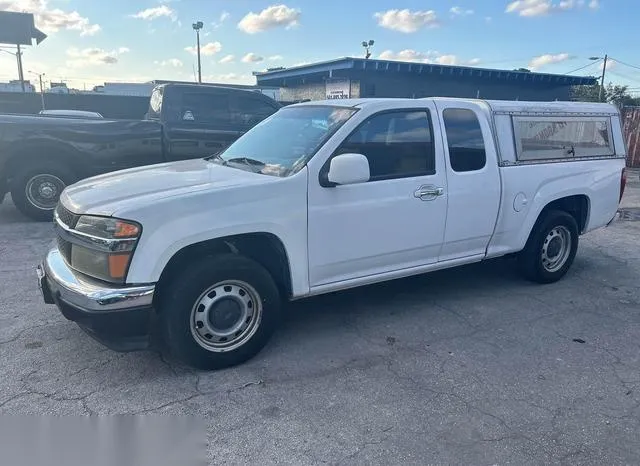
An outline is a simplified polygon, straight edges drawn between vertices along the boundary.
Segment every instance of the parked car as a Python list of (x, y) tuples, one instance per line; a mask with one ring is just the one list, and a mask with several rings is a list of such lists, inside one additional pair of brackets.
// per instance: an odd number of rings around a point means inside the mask
[(104, 118), (101, 114), (97, 112), (77, 110), (53, 109), (46, 110), (40, 110), (39, 115), (47, 116), (60, 117), (81, 118), (98, 119), (102, 119)]
[(108, 172), (134, 167), (171, 161), (205, 157), (223, 149), (258, 122), (280, 109), (279, 103), (262, 94), (244, 90), (205, 85), (165, 84), (154, 88), (145, 120), (119, 120), (66, 117), (45, 118), (31, 115), (0, 115), (0, 203), (6, 192), (11, 192), (13, 203), (26, 215), (37, 220), (50, 220), (60, 194), (66, 186), (81, 179)]
[(37, 271), (45, 303), (56, 304), (62, 313), (112, 349), (128, 350), (146, 347), (152, 322), (158, 322), (168, 350), (190, 365), (211, 370), (241, 363), (259, 352), (277, 327), (282, 302), (514, 254), (525, 277), (542, 284), (561, 280), (575, 259), (579, 236), (613, 222), (624, 188), (625, 147), (617, 107), (608, 104), (503, 102), (440, 98), (435, 99), (375, 99), (316, 102), (287, 106), (256, 126), (221, 153), (209, 158), (127, 170), (86, 180), (64, 189), (55, 217), (57, 243)]

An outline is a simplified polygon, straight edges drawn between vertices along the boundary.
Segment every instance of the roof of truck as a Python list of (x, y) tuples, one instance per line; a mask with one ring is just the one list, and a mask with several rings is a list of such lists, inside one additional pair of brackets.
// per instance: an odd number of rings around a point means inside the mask
[(343, 99), (312, 101), (295, 104), (292, 106), (327, 105), (346, 107), (365, 107), (371, 105), (388, 104), (392, 107), (404, 103), (414, 103), (418, 100), (432, 100), (436, 102), (464, 102), (484, 106), (488, 106), (495, 112), (516, 113), (520, 112), (535, 113), (593, 113), (612, 114), (620, 112), (614, 104), (602, 103), (559, 101), (548, 102), (530, 101), (512, 101), (475, 99), (444, 97), (430, 97), (422, 99), (398, 98), (371, 98)]

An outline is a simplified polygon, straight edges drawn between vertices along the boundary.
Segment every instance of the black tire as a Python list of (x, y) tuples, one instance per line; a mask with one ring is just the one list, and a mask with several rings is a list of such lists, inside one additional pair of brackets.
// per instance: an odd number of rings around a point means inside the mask
[[(547, 212), (536, 222), (524, 249), (519, 253), (518, 260), (520, 269), (525, 278), (538, 283), (546, 284), (555, 282), (561, 279), (572, 265), (578, 248), (579, 236), (577, 223), (573, 216), (563, 211), (553, 210)], [(564, 234), (570, 239), (570, 245), (566, 245), (566, 240), (562, 238)], [(561, 250), (558, 254), (554, 254), (554, 247)], [(555, 256), (556, 261), (552, 260)]]
[[(51, 221), (55, 207), (64, 188), (77, 180), (76, 176), (71, 170), (49, 163), (39, 163), (19, 169), (16, 174), (12, 177), (11, 191), (12, 199), (16, 207), (26, 216), (37, 221)], [(44, 183), (48, 183), (48, 188), (54, 190), (50, 198), (42, 198), (43, 202), (39, 204), (36, 201), (38, 196), (34, 194), (28, 195), (26, 191), (36, 189), (40, 186)]]
[[(241, 255), (227, 253), (202, 259), (192, 265), (160, 291), (159, 313), (162, 330), (167, 348), (173, 356), (188, 365), (202, 370), (214, 370), (238, 365), (254, 357), (265, 346), (276, 329), (280, 320), (281, 308), (280, 294), (274, 280), (266, 269), (258, 263)], [(214, 285), (231, 281), (249, 285), (248, 297), (252, 295), (256, 299), (246, 298), (250, 301), (261, 305), (259, 322), (252, 324), (252, 333), (247, 330), (244, 337), (233, 336), (239, 346), (224, 349), (202, 346), (208, 344), (228, 344), (224, 342), (207, 341), (196, 327), (203, 322), (195, 322), (192, 326), (192, 320), (202, 319), (208, 325), (212, 325), (209, 315), (215, 316), (213, 305), (206, 309), (206, 313), (198, 314), (202, 306), (195, 307), (199, 302), (212, 294), (205, 295)], [(230, 295), (219, 300), (233, 301), (238, 295)], [(244, 322), (243, 318), (236, 322)]]

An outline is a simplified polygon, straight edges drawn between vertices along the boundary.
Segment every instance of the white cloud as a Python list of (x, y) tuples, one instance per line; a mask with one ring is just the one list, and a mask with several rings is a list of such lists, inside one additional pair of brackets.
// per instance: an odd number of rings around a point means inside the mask
[(244, 63), (257, 63), (265, 60), (264, 59), (264, 58), (252, 52), (245, 54), (245, 56), (240, 60)]
[(439, 52), (435, 51), (420, 52), (412, 49), (406, 49), (396, 53), (391, 50), (386, 50), (379, 54), (379, 58), (385, 60), (401, 61), (431, 64), (451, 65), (472, 66), (480, 64), (480, 59), (476, 58), (469, 60), (461, 60), (458, 56), (451, 54), (440, 54)]
[(528, 67), (534, 70), (551, 64), (555, 64), (563, 62), (568, 60), (572, 57), (567, 53), (562, 53), (558, 54), (546, 54), (535, 57), (530, 61)]
[(253, 34), (280, 27), (284, 27), (288, 29), (298, 25), (301, 14), (300, 10), (289, 7), (283, 4), (269, 6), (259, 13), (249, 12), (238, 24), (238, 28), (248, 34)]
[(232, 63), (234, 62), (235, 56), (230, 54), (231, 55), (227, 55), (221, 59), (219, 61), (220, 64)]
[(70, 68), (79, 68), (94, 65), (112, 65), (117, 63), (121, 54), (129, 52), (128, 47), (121, 47), (115, 50), (109, 51), (99, 48), (90, 48), (80, 49), (74, 47), (67, 49), (66, 53), (69, 58), (65, 64)]
[[(210, 42), (202, 46), (201, 47), (201, 55), (208, 56), (214, 55), (222, 50), (222, 46), (220, 42), (216, 41), (217, 42)], [(197, 48), (193, 46), (185, 47), (186, 51), (194, 55), (198, 54), (197, 53)]]
[(271, 61), (280, 61), (284, 59), (285, 58), (281, 55), (275, 55), (268, 57), (268, 60)]
[(384, 28), (406, 33), (413, 33), (425, 27), (431, 28), (439, 26), (439, 22), (436, 14), (433, 10), (423, 11), (411, 11), (407, 9), (400, 10), (395, 9), (376, 13), (373, 16), (377, 19), (378, 25)]
[(474, 10), (470, 9), (465, 9), (461, 7), (457, 6), (453, 6), (455, 7), (450, 8), (450, 13), (454, 16), (465, 16), (472, 15), (474, 14)]
[(34, 13), (36, 26), (37, 27), (47, 33), (54, 33), (60, 30), (72, 30), (79, 31), (81, 36), (93, 35), (102, 30), (98, 24), (91, 24), (88, 18), (82, 16), (76, 11), (65, 11), (60, 8), (49, 8), (49, 0), (0, 0), (0, 11), (9, 11)]
[(140, 11), (134, 14), (130, 15), (131, 17), (148, 21), (156, 19), (163, 17), (167, 17), (174, 21), (177, 19), (175, 11), (166, 5), (164, 4), (157, 7), (148, 8)]
[(586, 6), (591, 9), (594, 10), (599, 8), (599, 0), (592, 0), (587, 4), (587, 0), (516, 0), (510, 2), (507, 6), (505, 11), (508, 13), (514, 13), (524, 17), (529, 17), (544, 16), (552, 13), (584, 8)]
[(155, 61), (154, 63), (163, 67), (169, 67), (178, 68), (183, 66), (183, 62), (180, 60), (176, 58), (170, 58), (170, 59), (159, 61)]
[(220, 27), (229, 19), (230, 15), (227, 11), (223, 11), (220, 16), (218, 20), (211, 23), (214, 29), (218, 29)]

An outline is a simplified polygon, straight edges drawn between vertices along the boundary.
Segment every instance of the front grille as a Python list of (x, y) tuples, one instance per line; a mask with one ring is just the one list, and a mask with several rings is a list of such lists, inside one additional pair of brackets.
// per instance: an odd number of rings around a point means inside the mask
[(69, 264), (71, 263), (71, 254), (72, 244), (64, 239), (58, 235), (57, 238), (57, 243), (58, 249), (65, 261)]
[(80, 216), (71, 212), (67, 209), (59, 202), (56, 209), (56, 213), (61, 222), (65, 224), (68, 228), (73, 228), (75, 227)]

